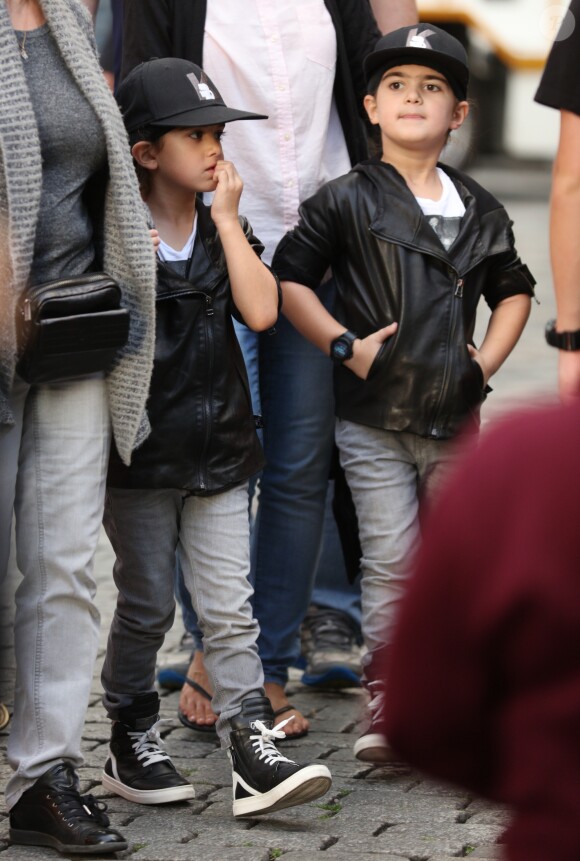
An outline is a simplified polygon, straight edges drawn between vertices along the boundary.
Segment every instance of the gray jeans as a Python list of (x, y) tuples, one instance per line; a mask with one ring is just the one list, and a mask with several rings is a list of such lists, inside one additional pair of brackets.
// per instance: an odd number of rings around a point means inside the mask
[(0, 583), (4, 577), (8, 556), (8, 540), (13, 511), (16, 517), (17, 565), (23, 576), (16, 593), (15, 628), (16, 677), (15, 708), (8, 741), (8, 760), (15, 772), (5, 791), (9, 809), (33, 782), (59, 761), (66, 760), (77, 766), (83, 762), (80, 745), (98, 646), (99, 614), (93, 602), (96, 588), (93, 576), (93, 561), (100, 533), (110, 437), (109, 413), (105, 379), (101, 376), (30, 388), (17, 379), (10, 399), (16, 424), (0, 428)]
[(203, 634), (205, 663), (214, 688), (212, 706), (219, 718), (216, 728), (223, 747), (229, 746), (228, 720), (240, 711), (242, 699), (264, 695), (262, 668), (256, 645), (259, 630), (251, 608), (252, 589), (248, 580), (249, 550), (248, 485), (244, 483), (222, 493), (211, 496), (188, 496), (177, 489), (143, 490), (107, 489), (104, 524), (116, 556), (114, 575), (119, 597), (109, 636), (102, 676), (105, 706), (110, 717), (116, 719), (119, 708), (130, 705), (134, 698), (153, 689), (157, 653), (173, 621), (175, 609), (174, 582), (176, 551), (179, 547), (184, 577)]
[(362, 631), (364, 641), (370, 652), (390, 642), (398, 603), (402, 596), (406, 580), (419, 540), (419, 499), (424, 496), (431, 497), (455, 460), (457, 445), (454, 441), (439, 441), (404, 432), (389, 431), (337, 419), (335, 435), (341, 461), (353, 498), (358, 520), (361, 546)]

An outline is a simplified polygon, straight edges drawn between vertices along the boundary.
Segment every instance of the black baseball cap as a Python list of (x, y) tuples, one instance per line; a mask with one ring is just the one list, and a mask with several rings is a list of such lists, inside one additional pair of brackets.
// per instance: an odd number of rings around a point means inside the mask
[(467, 55), (464, 47), (457, 39), (433, 24), (423, 23), (418, 25), (412, 25), (400, 28), (381, 37), (378, 41), (373, 52), (365, 57), (363, 67), (367, 86), (380, 70), (381, 74), (396, 65), (408, 63), (427, 66), (435, 69), (445, 76), (457, 98), (462, 101), (466, 98), (469, 74)]
[(156, 58), (142, 63), (133, 69), (121, 83), (116, 95), (128, 132), (151, 126), (164, 128), (191, 127), (211, 125), (246, 119), (267, 119), (267, 116), (227, 107), (216, 87), (204, 71), (194, 63), (178, 58)]

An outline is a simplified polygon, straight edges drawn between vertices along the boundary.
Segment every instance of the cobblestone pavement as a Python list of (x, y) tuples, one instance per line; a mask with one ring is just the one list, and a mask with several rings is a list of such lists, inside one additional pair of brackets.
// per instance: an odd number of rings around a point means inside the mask
[[(145, 861), (270, 861), (284, 855), (287, 861), (349, 861), (354, 856), (360, 861), (395, 858), (411, 861), (444, 861), (463, 856), (481, 859), (500, 858), (496, 842), (507, 822), (507, 813), (458, 789), (439, 785), (401, 764), (375, 770), (358, 763), (351, 754), (364, 697), (357, 689), (336, 693), (317, 692), (301, 685), (298, 673), (288, 686), (292, 702), (310, 718), (312, 729), (305, 739), (284, 743), (284, 753), (300, 761), (324, 760), (333, 774), (333, 787), (323, 799), (300, 807), (248, 821), (235, 821), (231, 813), (231, 778), (228, 760), (215, 743), (181, 726), (176, 719), (178, 694), (162, 692), (161, 717), (175, 719), (165, 738), (166, 746), (178, 768), (194, 782), (197, 797), (191, 802), (157, 807), (139, 806), (104, 792), (99, 777), (107, 755), (109, 724), (100, 705), (100, 687), (97, 667), (84, 735), (85, 765), (80, 772), (84, 790), (106, 799), (113, 824), (127, 836), (131, 848), (115, 857)], [(532, 399), (554, 397), (557, 353), (544, 346), (543, 335), (544, 322), (553, 314), (547, 245), (547, 202), (549, 175), (546, 168), (519, 170), (483, 166), (479, 170), (483, 182), (504, 199), (514, 221), (519, 252), (536, 276), (541, 307), (534, 306), (525, 335), (507, 365), (494, 379), (494, 391), (484, 408), (485, 422), (493, 422), (506, 410)], [(115, 595), (110, 574), (113, 556), (104, 538), (99, 548), (96, 566), (99, 584), (98, 601), (103, 621), (102, 644), (110, 621)], [(9, 846), (7, 817), (2, 807), (0, 811), (0, 859), (23, 861), (58, 858), (52, 850)], [(13, 574), (3, 600), (0, 634), (0, 670), (5, 681), (13, 675), (13, 656), (9, 644), (11, 593), (17, 578)], [(159, 660), (165, 663), (184, 658), (178, 647), (181, 631), (177, 625), (168, 637)], [(0, 734), (0, 784), (8, 777), (5, 752), (8, 729)], [(11, 708), (13, 697), (9, 684), (4, 697)]]

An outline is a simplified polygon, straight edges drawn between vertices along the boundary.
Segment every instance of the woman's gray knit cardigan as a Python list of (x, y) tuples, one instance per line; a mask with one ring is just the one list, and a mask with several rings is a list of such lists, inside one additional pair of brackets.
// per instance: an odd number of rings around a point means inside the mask
[[(155, 319), (155, 256), (149, 236), (146, 214), (140, 196), (124, 127), (119, 111), (95, 59), (95, 46), (89, 14), (78, 0), (40, 0), (46, 19), (63, 58), (101, 123), (106, 137), (109, 179), (105, 194), (103, 268), (121, 284), (124, 305), (130, 309), (131, 321), (129, 339), (108, 379), (109, 400), (113, 429), (118, 451), (127, 464), (133, 451), (150, 432), (145, 408), (153, 362)], [(35, 231), (41, 194), (42, 168), (39, 139), (16, 40), (4, 0), (0, 2), (0, 424), (14, 424), (9, 399), (15, 369), (15, 302), (28, 279), (33, 254)], [(82, 129), (79, 129), (79, 145), (82, 145)]]

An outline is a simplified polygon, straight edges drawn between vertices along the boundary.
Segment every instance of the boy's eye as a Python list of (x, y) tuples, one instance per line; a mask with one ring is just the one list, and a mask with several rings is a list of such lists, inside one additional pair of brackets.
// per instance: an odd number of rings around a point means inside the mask
[(217, 141), (221, 141), (222, 140), (226, 133), (225, 128), (221, 130), (215, 132), (215, 137)]
[(196, 140), (200, 140), (203, 134), (199, 131), (194, 131), (189, 134), (191, 139)]
[(427, 90), (432, 92), (436, 92), (440, 91), (441, 87), (437, 84), (433, 83), (428, 83), (427, 82), (426, 87)]
[(394, 90), (398, 90), (403, 87), (403, 82), (401, 81), (392, 81), (389, 86), (389, 87)]

